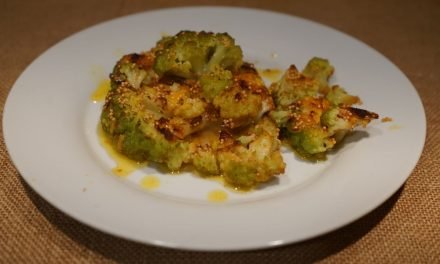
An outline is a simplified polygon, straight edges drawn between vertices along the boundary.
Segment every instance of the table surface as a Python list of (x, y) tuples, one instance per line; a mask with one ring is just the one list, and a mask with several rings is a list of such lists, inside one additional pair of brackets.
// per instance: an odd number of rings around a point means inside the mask
[[(427, 120), (427, 135), (424, 151), (416, 167), (405, 184), (388, 200), (372, 212), (353, 223), (323, 236), (303, 242), (272, 249), (231, 253), (225, 252), (215, 253), (172, 250), (140, 244), (102, 233), (82, 224), (60, 212), (35, 193), (22, 179), (8, 156), (1, 129), (0, 136), (0, 262), (8, 263), (55, 262), (106, 262), (189, 263), (304, 263), (312, 262), (335, 263), (347, 262), (390, 263), (440, 263), (440, 117), (436, 113), (440, 113), (440, 2), (436, 0), (426, 1), (376, 1), (364, 0), (358, 1), (344, 0), (322, 1), (315, 0), (281, 1), (232, 1), (217, 1), (215, 4), (252, 7), (286, 13), (322, 23), (354, 36), (382, 53), (399, 67), (409, 78), (419, 93), (425, 108)], [(40, 54), (62, 39), (78, 31), (100, 22), (136, 12), (175, 6), (194, 5), (212, 5), (212, 1), (182, 1), (178, 0), (156, 1), (126, 0), (98, 1), (0, 1), (0, 113), (1, 117), (8, 92), (24, 69)]]

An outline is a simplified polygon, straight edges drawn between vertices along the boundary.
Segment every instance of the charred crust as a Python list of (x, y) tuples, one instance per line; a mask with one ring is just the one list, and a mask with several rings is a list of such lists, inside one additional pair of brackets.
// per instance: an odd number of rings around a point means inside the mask
[(241, 66), (241, 71), (249, 73), (252, 73), (257, 74), (257, 70), (255, 68), (253, 64), (246, 62), (244, 62)]
[(242, 98), (242, 96), (240, 92), (236, 93), (234, 97), (235, 101), (240, 101)]
[(111, 73), (113, 74), (109, 74), (111, 75), (109, 76), (112, 81), (118, 85), (122, 83), (126, 80), (126, 76), (123, 74), (117, 74)]
[(288, 71), (298, 72), (297, 68), (293, 63), (291, 66), (290, 64)]
[(142, 56), (141, 55), (136, 53), (133, 53), (128, 55), (129, 56), (128, 58), (130, 62), (137, 64), (139, 60), (140, 60)]
[(150, 52), (146, 52), (146, 53), (139, 54), (135, 53), (131, 54), (130, 61), (138, 66), (138, 67), (148, 70), (152, 68), (154, 63), (155, 57), (154, 53)]
[(240, 87), (243, 89), (249, 89), (249, 83), (248, 85), (247, 81), (243, 80), (239, 80), (239, 82), (238, 82)]
[(346, 109), (352, 113), (352, 114), (357, 116), (358, 117), (362, 119), (375, 119), (379, 118), (379, 115), (373, 112), (372, 112), (362, 109), (351, 107), (350, 107)]
[(201, 124), (203, 119), (202, 120), (202, 116), (198, 116), (196, 117), (195, 117), (190, 120), (190, 124), (192, 127), (196, 127), (200, 125)]
[(155, 121), (155, 128), (168, 140), (173, 140), (174, 138), (174, 133), (173, 133), (169, 123), (169, 120), (163, 117)]
[(215, 108), (212, 104), (207, 104), (207, 107), (205, 109), (205, 113), (204, 115), (208, 120), (213, 121), (217, 120), (219, 118), (220, 114), (219, 115), (219, 110)]
[(171, 85), (175, 83), (184, 84), (185, 82), (185, 78), (182, 77), (169, 74), (165, 74), (162, 78), (160, 78), (159, 82), (164, 84), (167, 85)]
[(221, 130), (219, 133), (219, 140), (221, 144), (224, 144), (228, 142), (232, 142), (234, 139), (232, 135), (227, 131), (225, 130)]
[(219, 134), (219, 138), (220, 140), (224, 140), (232, 137), (230, 133), (225, 130), (221, 130)]

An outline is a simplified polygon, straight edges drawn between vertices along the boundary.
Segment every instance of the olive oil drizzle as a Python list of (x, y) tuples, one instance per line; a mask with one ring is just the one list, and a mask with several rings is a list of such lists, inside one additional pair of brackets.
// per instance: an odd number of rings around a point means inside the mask
[(275, 82), (279, 80), (281, 76), (282, 72), (280, 69), (272, 68), (269, 68), (265, 69), (258, 69), (258, 72), (261, 77), (268, 80), (272, 82)]
[(208, 193), (208, 201), (217, 203), (221, 202), (225, 202), (228, 198), (228, 194), (223, 190), (213, 190)]
[(146, 163), (142, 163), (134, 161), (128, 158), (121, 154), (114, 148), (110, 139), (105, 133), (102, 128), (100, 124), (98, 126), (98, 137), (101, 144), (108, 154), (115, 162), (116, 164), (114, 168), (112, 168), (112, 173), (120, 177), (127, 177), (133, 172), (146, 165)]
[(110, 89), (110, 80), (106, 79), (104, 80), (102, 80), (92, 94), (91, 93), (90, 99), (95, 103), (104, 101), (107, 94)]
[(156, 189), (160, 187), (160, 179), (157, 177), (153, 175), (146, 175), (148, 176), (144, 176), (140, 182), (140, 186), (144, 189), (148, 190), (152, 190)]

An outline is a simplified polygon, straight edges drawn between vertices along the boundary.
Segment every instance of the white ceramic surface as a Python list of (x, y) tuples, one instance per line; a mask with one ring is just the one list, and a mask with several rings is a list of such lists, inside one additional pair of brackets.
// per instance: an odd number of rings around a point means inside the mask
[[(363, 43), (333, 29), (299, 18), (282, 14), (258, 10), (215, 7), (193, 7), (160, 10), (127, 16), (97, 25), (73, 35), (49, 49), (34, 61), (21, 75), (10, 92), (6, 103), (3, 122), (5, 141), (12, 159), (25, 181), (38, 193), (57, 208), (85, 224), (118, 236), (145, 243), (168, 247), (199, 250), (238, 250), (271, 247), (299, 241), (320, 235), (350, 223), (374, 209), (388, 198), (404, 183), (419, 159), (425, 139), (426, 122), (423, 107), (415, 89), (402, 72), (382, 55)], [(349, 92), (360, 96), (364, 103), (362, 107), (392, 118), (392, 122), (375, 121), (366, 129), (352, 135), (342, 149), (330, 155), (326, 162), (314, 164), (299, 160), (288, 150), (283, 151), (287, 167), (285, 175), (281, 175), (278, 180), (250, 193), (235, 193), (223, 187), (219, 182), (204, 180), (189, 173), (170, 175), (159, 172), (152, 168), (142, 168), (124, 180), (111, 174), (114, 162), (99, 144), (96, 129), (102, 104), (92, 102), (89, 97), (101, 80), (106, 77), (121, 54), (148, 50), (164, 34), (173, 34), (184, 29), (229, 32), (243, 48), (247, 60), (255, 63), (258, 68), (285, 68), (294, 63), (301, 69), (313, 55), (328, 58), (337, 70), (331, 81), (345, 87)], [(160, 181), (159, 188), (149, 191), (139, 188), (139, 180), (146, 175), (155, 175)], [(222, 203), (208, 202), (207, 193), (218, 189), (228, 192), (228, 200)]]

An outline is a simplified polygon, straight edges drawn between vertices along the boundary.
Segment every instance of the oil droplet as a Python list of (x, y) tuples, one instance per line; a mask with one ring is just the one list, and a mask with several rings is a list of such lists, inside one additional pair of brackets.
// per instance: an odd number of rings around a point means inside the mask
[(267, 79), (272, 82), (278, 81), (280, 79), (282, 72), (280, 69), (275, 69), (277, 68), (272, 69), (268, 68), (269, 69), (258, 69), (258, 74), (259, 72), (260, 76), (266, 79)]
[(107, 94), (110, 89), (110, 80), (106, 79), (101, 81), (95, 90), (92, 94), (90, 98), (94, 103), (96, 103), (104, 100)]
[(228, 198), (228, 196), (226, 192), (222, 190), (214, 190), (208, 193), (208, 200), (211, 202), (223, 202), (227, 200)]
[(116, 166), (111, 170), (114, 174), (121, 177), (125, 177), (129, 175), (133, 172), (142, 167), (146, 165), (146, 163), (142, 163), (134, 161), (128, 158), (116, 151), (113, 146), (110, 139), (107, 136), (103, 130), (100, 124), (98, 126), (98, 137), (101, 144), (111, 158), (116, 162)]
[(401, 126), (397, 125), (398, 124), (394, 124), (388, 127), (388, 129), (392, 131), (395, 131), (401, 129)]
[(158, 188), (160, 185), (160, 180), (156, 176), (151, 175), (143, 177), (140, 183), (140, 184), (143, 189), (152, 190)]
[(383, 123), (387, 122), (391, 122), (394, 120), (390, 117), (385, 117), (381, 119), (382, 124)]

